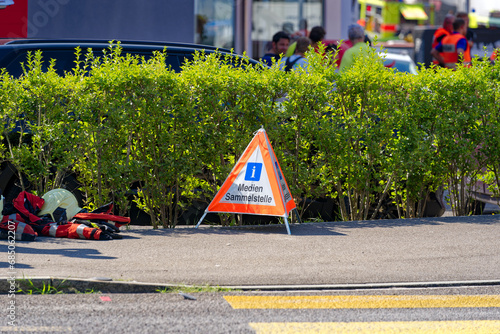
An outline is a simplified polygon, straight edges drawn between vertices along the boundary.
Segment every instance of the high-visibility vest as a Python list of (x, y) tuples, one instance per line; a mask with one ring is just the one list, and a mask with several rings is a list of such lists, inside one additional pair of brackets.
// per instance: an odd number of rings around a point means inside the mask
[[(458, 41), (462, 39), (467, 39), (462, 35), (457, 33), (444, 37), (442, 41), (441, 40), (442, 46), (442, 51), (441, 55), (447, 68), (454, 68), (457, 63), (458, 63), (459, 59), (457, 48)], [(471, 61), (470, 48), (468, 41), (467, 46), (465, 51), (463, 55), (463, 62), (465, 63)]]
[[(433, 49), (441, 42), (443, 38), (450, 35), (449, 31), (448, 31), (441, 27), (442, 28), (439, 28), (434, 32), (432, 44), (431, 48)], [(438, 64), (439, 64), (438, 60), (433, 58), (433, 63), (437, 65)]]
[(441, 27), (436, 30), (433, 36), (432, 47), (433, 48), (435, 48), (444, 37), (450, 35), (450, 32)]

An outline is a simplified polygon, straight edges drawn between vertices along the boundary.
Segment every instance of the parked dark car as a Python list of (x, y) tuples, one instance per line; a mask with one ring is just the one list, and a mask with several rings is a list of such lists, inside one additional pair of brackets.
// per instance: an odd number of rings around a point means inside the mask
[[(74, 67), (76, 58), (75, 53), (75, 48), (80, 47), (84, 54), (89, 47), (93, 52), (95, 56), (101, 56), (104, 50), (108, 49), (110, 45), (110, 41), (100, 40), (51, 40), (29, 39), (23, 39), (19, 40), (12, 40), (0, 46), (0, 68), (4, 68), (12, 75), (16, 77), (22, 75), (22, 70), (21, 63), (26, 62), (28, 52), (33, 52), (37, 50), (41, 50), (45, 65), (48, 66), (50, 58), (56, 61), (55, 68), (59, 75), (63, 75), (65, 71), (69, 71)], [(207, 53), (213, 53), (217, 51), (222, 55), (230, 54), (235, 63), (243, 57), (227, 49), (221, 49), (210, 46), (182, 43), (178, 43), (147, 41), (119, 41), (122, 48), (122, 54), (128, 54), (144, 56), (146, 59), (152, 56), (154, 51), (161, 51), (165, 49), (167, 54), (166, 61), (167, 66), (171, 66), (172, 70), (179, 72), (181, 71), (181, 65), (188, 59), (193, 59), (195, 52), (200, 51)], [(254, 64), (258, 64), (256, 60), (248, 59), (249, 63)]]

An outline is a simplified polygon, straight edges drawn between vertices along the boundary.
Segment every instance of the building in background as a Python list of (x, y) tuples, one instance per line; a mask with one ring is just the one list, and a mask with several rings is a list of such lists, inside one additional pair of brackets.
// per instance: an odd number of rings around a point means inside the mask
[(300, 31), (305, 24), (308, 30), (315, 25), (323, 25), (327, 32), (326, 38), (331, 40), (347, 38), (347, 26), (356, 20), (357, 0), (185, 0), (181, 1), (137, 0), (104, 1), (99, 0), (15, 0), (14, 4), (0, 11), (0, 38), (77, 38), (119, 40), (151, 40), (207, 44), (225, 48), (232, 48), (239, 53), (245, 52), (256, 59), (264, 54), (266, 44), (276, 31), (284, 29), (294, 32)]
[(64, 38), (120, 40), (149, 40), (206, 44), (224, 48), (232, 48), (238, 53), (246, 52), (251, 58), (258, 58), (264, 55), (274, 33), (280, 30), (285, 30), (293, 34), (302, 34), (318, 24), (325, 28), (327, 41), (347, 39), (348, 25), (358, 22), (363, 23), (369, 32), (385, 37), (395, 38), (421, 24), (432, 25), (432, 19), (435, 13), (435, 25), (439, 26), (447, 11), (466, 10), (456, 5), (471, 7), (486, 3), (499, 7), (500, 1), (448, 0), (184, 0), (106, 0), (0, 0), (0, 4), (14, 3), (0, 10), (0, 38)]
[(67, 38), (124, 39), (168, 40), (192, 42), (194, 35), (194, 26), (193, 21), (194, 5), (193, 1), (155, 1), (151, 0), (137, 1), (128, 0), (112, 1), (90, 0), (15, 0), (15, 4), (0, 11), (0, 38)]

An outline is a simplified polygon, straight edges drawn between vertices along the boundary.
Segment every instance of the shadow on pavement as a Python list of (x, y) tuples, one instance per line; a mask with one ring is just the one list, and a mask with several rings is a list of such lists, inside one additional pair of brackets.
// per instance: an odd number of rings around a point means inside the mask
[[(19, 263), (16, 262), (14, 265), (15, 268), (18, 269), (32, 269), (33, 267), (33, 266), (25, 264)], [(10, 266), (11, 265), (7, 262), (0, 262), (0, 268), (9, 268)]]
[[(447, 224), (483, 224), (487, 225), (500, 224), (500, 215), (478, 215), (476, 216), (446, 217), (418, 218), (406, 219), (384, 219), (360, 221), (341, 221), (314, 223), (290, 224), (290, 227), (292, 235), (346, 235), (338, 231), (338, 229), (361, 228), (389, 228), (419, 226), (427, 225), (432, 226)], [(255, 225), (233, 226), (224, 227), (217, 225), (212, 226), (208, 225), (202, 225), (197, 229), (192, 226), (179, 226), (173, 229), (153, 229), (147, 226), (137, 227), (131, 226), (130, 232), (145, 236), (168, 236), (172, 237), (198, 234), (216, 234), (220, 235), (231, 234), (251, 233), (260, 234), (287, 234), (285, 224), (271, 224), (269, 225)]]
[(341, 228), (377, 228), (384, 227), (389, 228), (410, 226), (435, 225), (464, 223), (471, 224), (485, 224), (489, 225), (496, 224), (500, 224), (500, 215), (479, 215), (475, 216), (461, 216), (457, 217), (453, 216), (447, 217), (413, 218), (409, 219), (384, 219), (360, 221), (342, 221), (329, 223)]
[[(75, 258), (81, 258), (90, 259), (103, 260), (116, 259), (116, 257), (104, 256), (96, 249), (83, 248), (85, 249), (69, 248), (46, 249), (26, 247), (24, 246), (16, 248), (16, 253), (31, 254), (42, 255), (40, 254), (49, 255), (55, 255), (68, 257)], [(15, 267), (18, 267), (17, 263)]]
[[(267, 225), (255, 225), (233, 226), (226, 227), (224, 226), (216, 226), (202, 225), (197, 229), (192, 226), (187, 226), (177, 227), (173, 229), (159, 229), (155, 230), (146, 228), (136, 229), (132, 228), (130, 232), (145, 236), (161, 236), (178, 237), (201, 234), (231, 235), (246, 234), (250, 233), (255, 234), (263, 234), (267, 235), (274, 234), (287, 234), (287, 232), (285, 224), (271, 224)], [(336, 226), (331, 223), (319, 223), (307, 224), (290, 224), (292, 235), (345, 235), (335, 231)]]

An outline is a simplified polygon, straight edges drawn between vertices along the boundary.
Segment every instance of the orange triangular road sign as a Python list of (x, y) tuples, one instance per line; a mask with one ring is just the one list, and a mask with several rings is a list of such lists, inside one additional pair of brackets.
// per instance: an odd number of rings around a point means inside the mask
[(206, 210), (204, 215), (196, 226), (197, 228), (207, 213), (212, 212), (281, 216), (285, 218), (287, 229), (290, 235), (287, 218), (291, 210), (296, 207), (278, 161), (264, 129), (259, 129), (249, 144), (220, 189)]

